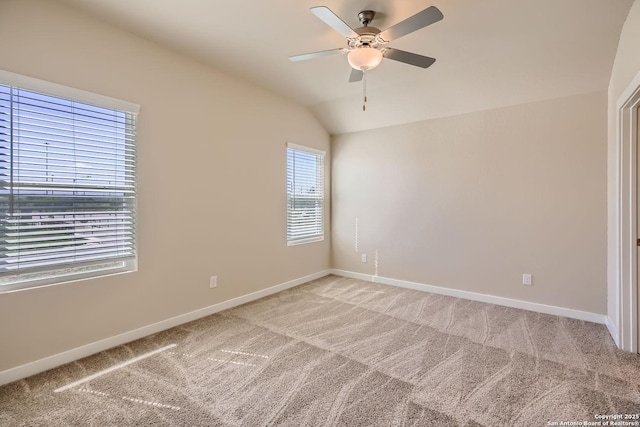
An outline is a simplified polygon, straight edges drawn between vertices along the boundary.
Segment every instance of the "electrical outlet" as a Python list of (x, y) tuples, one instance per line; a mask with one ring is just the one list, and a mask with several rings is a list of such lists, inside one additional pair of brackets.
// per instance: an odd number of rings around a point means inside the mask
[(361, 261), (362, 263), (366, 263), (367, 261), (367, 254), (362, 254), (361, 257)]
[(210, 284), (209, 282), (210, 288), (214, 288), (217, 287), (217, 276), (211, 276), (210, 279)]
[(532, 275), (530, 274), (525, 273), (522, 277), (522, 284), (528, 286), (532, 286)]

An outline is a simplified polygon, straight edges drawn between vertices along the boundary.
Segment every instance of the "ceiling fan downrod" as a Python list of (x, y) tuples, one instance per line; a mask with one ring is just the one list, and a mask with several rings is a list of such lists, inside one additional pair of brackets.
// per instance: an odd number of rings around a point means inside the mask
[(361, 11), (358, 15), (359, 22), (365, 27), (367, 27), (372, 20), (373, 20), (375, 16), (375, 12), (371, 10), (364, 10), (366, 11)]

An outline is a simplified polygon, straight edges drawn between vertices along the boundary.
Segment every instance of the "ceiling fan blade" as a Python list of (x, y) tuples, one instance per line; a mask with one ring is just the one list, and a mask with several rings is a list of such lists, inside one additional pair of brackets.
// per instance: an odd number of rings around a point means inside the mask
[(386, 41), (391, 41), (430, 25), (443, 19), (443, 15), (437, 7), (432, 6), (388, 28), (380, 33), (379, 36)]
[(364, 74), (363, 71), (354, 69), (352, 67), (349, 79), (349, 82), (357, 82), (362, 80)]
[(324, 6), (319, 6), (310, 8), (311, 13), (317, 17), (335, 30), (344, 36), (354, 38), (360, 36), (341, 19), (328, 8)]
[(302, 61), (312, 59), (319, 57), (331, 55), (340, 53), (344, 53), (348, 50), (344, 48), (333, 49), (309, 53), (291, 56), (288, 59), (292, 62)]
[(384, 53), (384, 57), (390, 59), (401, 62), (411, 65), (423, 68), (427, 68), (431, 66), (436, 60), (433, 58), (420, 55), (413, 53), (391, 48), (387, 48)]

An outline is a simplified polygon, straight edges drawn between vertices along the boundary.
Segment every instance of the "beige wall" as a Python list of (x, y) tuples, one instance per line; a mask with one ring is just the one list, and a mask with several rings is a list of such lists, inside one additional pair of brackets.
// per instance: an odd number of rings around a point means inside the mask
[[(374, 250), (379, 252), (379, 276), (604, 314), (606, 310), (606, 92), (600, 92), (338, 136), (332, 139), (332, 260), (334, 268), (374, 275)], [(521, 284), (523, 273), (533, 273), (533, 287), (526, 287)], [(358, 218), (358, 254), (354, 248), (355, 218)], [(364, 264), (359, 260), (362, 253), (368, 253), (369, 262)]]
[(617, 242), (616, 238), (617, 230), (616, 219), (619, 213), (616, 208), (617, 202), (616, 195), (618, 191), (617, 158), (617, 152), (618, 142), (616, 138), (617, 119), (617, 104), (620, 97), (640, 71), (640, 2), (635, 1), (632, 7), (622, 30), (611, 75), (608, 92), (608, 271), (607, 277), (608, 289), (608, 316), (614, 327), (619, 330), (620, 324), (618, 301), (618, 282), (617, 277), (619, 270), (617, 263)]
[[(329, 265), (329, 237), (323, 242), (291, 247), (286, 246), (285, 142), (289, 141), (329, 151), (329, 135), (306, 110), (276, 96), (148, 42), (49, 1), (25, 0), (3, 0), (0, 4), (0, 68), (17, 73), (141, 104), (138, 135), (139, 176), (139, 272), (7, 294), (0, 294), (0, 371), (165, 319), (327, 269)], [(209, 275), (218, 275), (218, 289), (208, 289)]]

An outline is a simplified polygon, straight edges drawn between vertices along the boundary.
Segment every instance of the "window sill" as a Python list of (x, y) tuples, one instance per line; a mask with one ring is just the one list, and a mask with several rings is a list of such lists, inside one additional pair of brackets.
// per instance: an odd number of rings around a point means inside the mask
[(310, 243), (322, 241), (324, 240), (324, 236), (320, 236), (318, 237), (314, 237), (289, 241), (287, 242), (287, 246), (296, 246), (298, 245)]
[(114, 266), (88, 271), (73, 271), (73, 267), (68, 273), (25, 280), (18, 278), (15, 280), (4, 283), (0, 283), (0, 294), (9, 293), (52, 286), (96, 278), (100, 278), (127, 273), (137, 272), (137, 262), (134, 260), (128, 261), (120, 262), (118, 266)]

